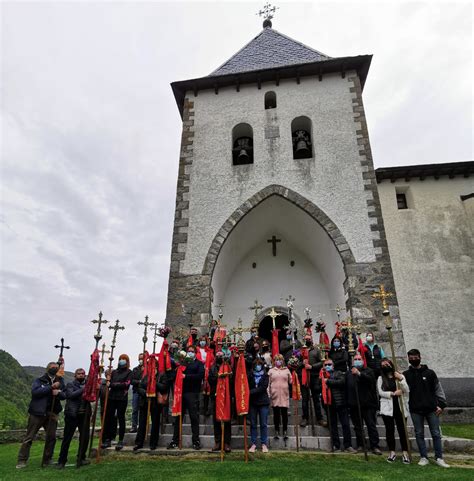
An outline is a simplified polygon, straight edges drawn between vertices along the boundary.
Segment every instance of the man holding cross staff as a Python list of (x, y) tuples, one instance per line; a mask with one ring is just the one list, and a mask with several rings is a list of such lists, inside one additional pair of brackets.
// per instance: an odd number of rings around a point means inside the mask
[(33, 382), (31, 391), (32, 397), (28, 411), (29, 414), (26, 434), (22, 442), (18, 455), (17, 467), (18, 469), (26, 467), (32, 443), (37, 433), (42, 426), (45, 430), (46, 436), (42, 462), (42, 468), (54, 463), (52, 461), (56, 439), (56, 432), (59, 412), (63, 409), (60, 401), (65, 399), (65, 388), (63, 379), (57, 375), (63, 358), (63, 350), (70, 347), (64, 345), (64, 339), (61, 339), (60, 354), (58, 362), (49, 362), (46, 368), (46, 373)]

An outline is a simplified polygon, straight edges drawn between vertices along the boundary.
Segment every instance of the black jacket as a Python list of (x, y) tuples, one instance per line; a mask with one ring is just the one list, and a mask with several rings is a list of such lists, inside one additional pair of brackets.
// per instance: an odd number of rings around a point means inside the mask
[[(293, 347), (292, 342), (287, 339), (284, 339), (280, 341), (280, 354), (284, 356), (285, 362), (287, 364), (289, 360), (293, 353)], [(301, 342), (297, 339), (295, 343), (295, 349), (300, 349), (302, 346)]]
[[(167, 373), (161, 373), (157, 372), (156, 377), (156, 391), (162, 394), (167, 394), (169, 389), (170, 383)], [(139, 395), (139, 407), (147, 406), (147, 394), (148, 376), (144, 376), (140, 381), (136, 391)]]
[(366, 343), (365, 346), (365, 356), (367, 363), (367, 367), (368, 367), (374, 370), (377, 377), (381, 374), (381, 370), (382, 352), (383, 352), (377, 344), (374, 345), (372, 350)]
[(270, 405), (270, 400), (268, 394), (269, 376), (265, 371), (257, 387), (254, 379), (253, 371), (250, 371), (248, 375), (249, 390), (250, 396), (250, 405), (257, 406), (266, 406)]
[(334, 369), (337, 371), (346, 372), (349, 366), (349, 356), (347, 351), (343, 347), (338, 349), (332, 349), (329, 353), (329, 358), (333, 361), (334, 365)]
[(409, 398), (409, 406), (410, 412), (421, 414), (428, 414), (435, 411), (438, 406), (444, 409), (447, 405), (446, 400), (438, 379), (436, 373), (425, 365), (421, 365), (420, 369), (411, 367), (403, 373), (410, 389)]
[(132, 371), (127, 368), (118, 368), (112, 372), (110, 384), (110, 388), (109, 397), (110, 400), (123, 401), (128, 399), (128, 391), (131, 383), (132, 375)]
[(194, 393), (199, 393), (201, 389), (202, 382), (204, 378), (204, 364), (200, 361), (195, 358), (192, 363), (188, 364), (184, 372), (185, 377), (183, 381), (183, 393), (193, 392)]
[(45, 416), (51, 412), (52, 402), (53, 402), (52, 387), (52, 382), (60, 382), (60, 392), (54, 399), (53, 413), (57, 414), (62, 411), (62, 406), (60, 401), (66, 399), (64, 380), (60, 377), (56, 377), (52, 380), (46, 372), (44, 375), (38, 378), (33, 382), (31, 391), (32, 397), (28, 411), (31, 414), (38, 416)]
[(360, 405), (362, 409), (367, 408), (378, 409), (379, 405), (376, 387), (376, 377), (374, 371), (369, 368), (359, 368), (360, 376), (356, 375), (353, 375), (351, 371), (346, 371), (346, 388), (347, 400), (350, 407), (357, 407), (356, 386), (358, 390)]
[(66, 387), (66, 395), (65, 416), (73, 418), (77, 417), (82, 401), (82, 396), (85, 385), (85, 381), (81, 383), (75, 379), (73, 381), (68, 383)]
[(143, 372), (143, 366), (137, 365), (132, 371), (131, 384), (133, 393), (137, 393), (138, 391), (138, 387), (141, 381)]
[(345, 375), (343, 372), (335, 370), (332, 374), (332, 376), (326, 380), (327, 386), (331, 389), (332, 397), (332, 405), (335, 405), (337, 407), (345, 407), (347, 404), (346, 400), (345, 383)]

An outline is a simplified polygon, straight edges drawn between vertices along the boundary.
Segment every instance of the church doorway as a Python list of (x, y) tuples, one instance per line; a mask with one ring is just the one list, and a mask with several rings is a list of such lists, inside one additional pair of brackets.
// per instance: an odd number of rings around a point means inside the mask
[[(258, 334), (261, 339), (265, 339), (272, 343), (272, 339), (273, 321), (270, 316), (265, 316), (260, 323), (259, 326)], [(285, 329), (289, 324), (288, 320), (288, 316), (284, 314), (280, 314), (275, 319), (275, 325), (278, 330), (279, 342), (284, 339), (286, 339), (286, 333)]]

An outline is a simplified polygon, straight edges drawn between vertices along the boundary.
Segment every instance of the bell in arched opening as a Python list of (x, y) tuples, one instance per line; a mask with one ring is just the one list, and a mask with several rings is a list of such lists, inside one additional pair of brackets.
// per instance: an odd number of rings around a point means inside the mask
[(234, 159), (233, 160), (234, 165), (240, 165), (253, 163), (253, 140), (249, 137), (239, 137), (234, 141), (233, 155)]
[(299, 130), (293, 131), (293, 148), (294, 158), (297, 159), (311, 158), (312, 156), (311, 145), (311, 141), (310, 134), (305, 130)]

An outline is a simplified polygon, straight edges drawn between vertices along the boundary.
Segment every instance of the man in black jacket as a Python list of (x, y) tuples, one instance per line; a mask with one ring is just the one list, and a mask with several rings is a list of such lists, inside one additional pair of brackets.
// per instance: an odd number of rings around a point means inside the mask
[(60, 401), (65, 399), (65, 390), (63, 378), (55, 376), (60, 368), (57, 362), (50, 362), (47, 366), (45, 374), (33, 382), (31, 391), (32, 397), (28, 411), (29, 415), (26, 435), (23, 440), (19, 452), (18, 457), (17, 468), (24, 468), (28, 460), (31, 446), (34, 439), (40, 428), (43, 427), (46, 433), (44, 453), (42, 463), (42, 468), (51, 464), (56, 440), (56, 432), (59, 412), (63, 409)]
[(138, 429), (139, 412), (140, 396), (138, 391), (138, 387), (142, 378), (144, 366), (144, 353), (139, 353), (138, 360), (139, 364), (133, 368), (132, 373), (132, 414), (131, 418), (132, 426), (130, 430), (131, 433), (136, 433)]
[[(353, 362), (353, 366), (351, 370), (346, 372), (346, 385), (348, 404), (353, 425), (356, 436), (357, 446), (359, 448), (363, 446), (363, 422), (365, 422), (367, 428), (371, 451), (377, 455), (381, 455), (382, 453), (379, 447), (379, 437), (376, 424), (376, 412), (378, 408), (378, 399), (376, 389), (376, 377), (374, 371), (368, 367), (364, 367), (364, 363), (360, 354), (355, 354)], [(357, 395), (358, 395), (362, 420), (360, 417), (357, 402)]]
[[(193, 449), (197, 450), (201, 449), (199, 434), (199, 395), (204, 377), (204, 367), (203, 363), (196, 359), (196, 349), (193, 345), (187, 346), (186, 364), (186, 368), (184, 372), (182, 402), (182, 415), (188, 410), (191, 424)], [(168, 449), (177, 449), (179, 440), (179, 419), (177, 416), (174, 423), (174, 429), (173, 438), (170, 444), (168, 445)]]
[(83, 401), (82, 396), (85, 385), (85, 380), (86, 374), (84, 369), (80, 368), (75, 370), (75, 377), (73, 381), (67, 384), (66, 389), (65, 423), (63, 439), (61, 446), (60, 454), (58, 460), (58, 468), (63, 469), (67, 462), (67, 458), (70, 444), (76, 429), (78, 427), (80, 437), (79, 444), (82, 448), (82, 452), (78, 453), (77, 464), (79, 466), (90, 463), (85, 458), (89, 437), (89, 424), (86, 417), (86, 424), (83, 419), (87, 416), (87, 411), (89, 408), (87, 401)]
[(442, 467), (447, 468), (450, 466), (443, 460), (442, 443), (439, 418), (447, 404), (443, 390), (435, 372), (426, 366), (421, 364), (421, 355), (419, 350), (415, 349), (411, 349), (408, 353), (408, 359), (411, 367), (403, 373), (410, 389), (409, 398), (409, 408), (415, 431), (415, 435), (420, 455), (419, 465), (424, 466), (429, 464), (427, 450), (424, 435), (424, 419), (428, 423), (433, 442), (435, 453), (435, 463)]

